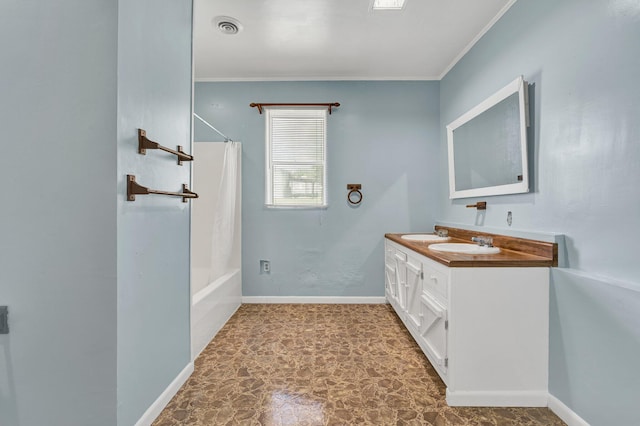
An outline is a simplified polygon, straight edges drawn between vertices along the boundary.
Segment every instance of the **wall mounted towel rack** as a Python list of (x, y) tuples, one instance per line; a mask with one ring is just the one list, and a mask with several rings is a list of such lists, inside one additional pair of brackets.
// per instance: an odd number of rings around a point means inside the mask
[(271, 106), (278, 107), (288, 106), (299, 107), (305, 107), (324, 106), (328, 108), (328, 111), (331, 115), (333, 107), (339, 107), (340, 103), (337, 102), (333, 103), (251, 103), (249, 107), (256, 107), (261, 115), (264, 107), (273, 107)]
[(127, 175), (127, 201), (135, 201), (135, 195), (141, 195), (156, 194), (174, 196), (182, 197), (182, 201), (186, 203), (189, 199), (198, 198), (198, 194), (189, 190), (186, 184), (182, 185), (183, 189), (182, 193), (163, 191), (150, 189), (141, 185), (137, 183), (135, 175)]
[(159, 149), (177, 156), (178, 158), (178, 165), (182, 165), (182, 161), (193, 161), (194, 157), (188, 154), (183, 151), (181, 146), (177, 146), (177, 151), (163, 146), (156, 142), (149, 140), (146, 136), (146, 131), (142, 129), (138, 129), (138, 140), (139, 144), (138, 148), (138, 152), (143, 155), (146, 155), (146, 149)]

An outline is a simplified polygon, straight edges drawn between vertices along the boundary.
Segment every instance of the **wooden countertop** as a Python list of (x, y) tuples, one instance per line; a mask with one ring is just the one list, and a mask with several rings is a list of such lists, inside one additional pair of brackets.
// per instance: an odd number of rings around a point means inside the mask
[[(402, 239), (402, 234), (385, 234), (385, 238), (410, 249), (433, 260), (450, 267), (550, 267), (558, 265), (557, 244), (548, 242), (511, 237), (501, 235), (437, 226), (436, 229), (448, 229), (450, 239), (446, 241), (424, 242), (411, 241)], [(428, 249), (428, 245), (442, 242), (451, 243), (472, 243), (471, 236), (485, 236), (493, 238), (493, 245), (501, 249), (500, 253), (494, 254), (471, 254), (444, 252), (440, 252)]]

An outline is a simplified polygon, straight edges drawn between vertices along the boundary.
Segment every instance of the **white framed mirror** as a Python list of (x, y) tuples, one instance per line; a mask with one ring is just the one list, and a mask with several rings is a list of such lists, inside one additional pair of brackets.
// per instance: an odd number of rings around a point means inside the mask
[(449, 124), (447, 129), (450, 199), (521, 193), (529, 192), (529, 178), (527, 158), (527, 128), (529, 124), (528, 108), (527, 83), (521, 76)]

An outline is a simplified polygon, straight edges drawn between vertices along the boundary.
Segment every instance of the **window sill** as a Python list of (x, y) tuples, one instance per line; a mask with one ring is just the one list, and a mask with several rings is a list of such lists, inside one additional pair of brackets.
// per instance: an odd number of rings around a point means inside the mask
[(296, 206), (278, 205), (274, 205), (266, 204), (264, 205), (267, 209), (272, 210), (324, 210), (328, 209), (328, 205), (316, 206)]

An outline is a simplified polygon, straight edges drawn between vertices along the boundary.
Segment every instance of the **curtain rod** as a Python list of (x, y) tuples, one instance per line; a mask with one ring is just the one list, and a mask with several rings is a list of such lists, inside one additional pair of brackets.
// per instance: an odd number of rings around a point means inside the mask
[(310, 107), (308, 106), (324, 106), (328, 107), (329, 114), (332, 114), (332, 107), (339, 107), (340, 103), (336, 102), (334, 103), (251, 103), (249, 107), (257, 107), (260, 114), (262, 114), (263, 107), (276, 106), (276, 107), (283, 106)]
[(212, 125), (205, 120), (197, 114), (195, 113), (193, 113), (193, 115), (221, 136), (225, 139), (224, 142), (233, 142), (231, 139), (217, 129)]

